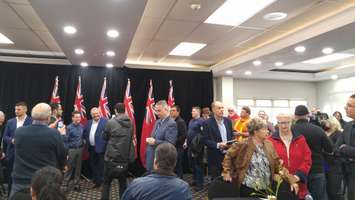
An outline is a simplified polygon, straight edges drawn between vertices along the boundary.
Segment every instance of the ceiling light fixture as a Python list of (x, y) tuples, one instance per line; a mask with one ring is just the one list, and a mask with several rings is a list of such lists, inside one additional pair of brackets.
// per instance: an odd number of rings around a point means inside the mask
[(250, 71), (245, 71), (245, 73), (244, 74), (248, 76), (249, 76), (253, 73)]
[(255, 60), (254, 62), (253, 60), (253, 65), (255, 66), (259, 66), (263, 63), (259, 60)]
[(227, 74), (229, 75), (233, 73), (233, 71), (231, 70), (227, 70), (226, 73)]
[(325, 56), (319, 57), (304, 61), (301, 63), (312, 64), (318, 64), (330, 62), (347, 58), (354, 56), (355, 56), (354, 54), (337, 53), (336, 53)]
[(14, 42), (12, 41), (4, 35), (5, 34), (0, 33), (0, 44), (14, 44)]
[(84, 54), (84, 50), (79, 48), (77, 49), (75, 49), (75, 54), (80, 55)]
[(77, 30), (74, 26), (65, 26), (63, 30), (64, 30), (65, 33), (70, 34), (74, 34), (78, 31)]
[(257, 13), (271, 4), (277, 0), (262, 0), (264, 1), (256, 0), (241, 1), (233, 0), (227, 0), (216, 10), (206, 19), (204, 23), (217, 24), (221, 25), (234, 26), (238, 26), (246, 21)]
[(119, 36), (119, 32), (117, 30), (111, 29), (107, 31), (107, 36), (111, 38), (117, 38)]
[(200, 43), (198, 43), (182, 42), (174, 48), (169, 54), (169, 55), (182, 56), (190, 56), (197, 52), (206, 46), (206, 44)]
[(337, 75), (333, 75), (332, 74), (331, 79), (334, 80), (338, 79), (338, 76)]
[(106, 66), (108, 68), (112, 68), (113, 66), (113, 64), (111, 63), (107, 63)]
[(265, 20), (274, 21), (278, 21), (286, 18), (287, 16), (287, 14), (282, 12), (271, 12), (273, 13), (269, 13), (263, 16), (263, 17)]
[(112, 57), (115, 56), (115, 52), (113, 51), (107, 51), (106, 54), (108, 57)]
[(83, 67), (87, 67), (88, 65), (88, 63), (86, 62), (82, 62), (79, 64)]
[(284, 63), (279, 61), (277, 62), (276, 62), (273, 64), (277, 67), (280, 67), (284, 65)]
[(322, 49), (322, 53), (328, 55), (328, 54), (332, 54), (334, 51), (334, 49), (329, 47), (324, 48)]
[(294, 52), (295, 51), (298, 53), (302, 53), (306, 51), (306, 48), (303, 46), (298, 46), (294, 48)]

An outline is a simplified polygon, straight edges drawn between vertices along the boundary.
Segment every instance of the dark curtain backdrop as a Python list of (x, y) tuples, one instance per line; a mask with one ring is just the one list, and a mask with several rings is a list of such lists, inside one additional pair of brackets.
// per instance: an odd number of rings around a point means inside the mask
[(149, 80), (153, 79), (153, 91), (156, 103), (159, 100), (167, 100), (169, 88), (169, 80), (173, 80), (175, 101), (182, 109), (181, 115), (187, 123), (191, 117), (191, 107), (196, 106), (209, 106), (213, 99), (213, 78), (211, 72), (194, 72), (162, 70), (135, 69), (129, 68), (114, 68), (92, 67), (84, 68), (77, 66), (56, 65), (34, 64), (16, 63), (0, 62), (0, 110), (4, 111), (8, 118), (14, 117), (14, 106), (16, 102), (24, 101), (28, 104), (29, 110), (28, 115), (33, 106), (39, 102), (49, 102), (53, 88), (55, 76), (59, 76), (59, 93), (64, 111), (64, 119), (66, 124), (70, 123), (78, 80), (78, 76), (81, 76), (82, 82), (82, 91), (84, 98), (84, 103), (89, 118), (91, 108), (98, 105), (100, 93), (104, 77), (107, 77), (107, 94), (112, 114), (114, 104), (123, 100), (124, 93), (128, 78), (131, 78), (131, 91), (135, 112), (138, 144), (139, 145), (141, 129), (145, 111), (145, 105), (148, 93), (149, 85)]

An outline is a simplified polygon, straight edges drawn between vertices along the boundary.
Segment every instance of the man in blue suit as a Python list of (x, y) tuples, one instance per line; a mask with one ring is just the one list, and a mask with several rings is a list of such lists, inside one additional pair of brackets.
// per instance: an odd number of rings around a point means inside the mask
[(146, 163), (147, 171), (150, 172), (153, 170), (154, 154), (155, 148), (160, 144), (165, 143), (167, 142), (173, 144), (174, 146), (176, 141), (177, 135), (177, 126), (175, 121), (169, 116), (170, 112), (169, 106), (165, 100), (160, 100), (162, 101), (157, 102), (155, 106), (155, 110), (157, 115), (158, 115), (159, 120), (156, 121), (150, 137), (146, 139), (147, 144), (146, 157)]
[(7, 121), (4, 133), (4, 135), (3, 139), (7, 146), (6, 152), (7, 168), (7, 172), (6, 174), (8, 182), (8, 190), (10, 193), (11, 189), (12, 181), (11, 174), (13, 169), (14, 157), (14, 147), (15, 139), (14, 141), (15, 135), (15, 130), (20, 127), (25, 126), (32, 124), (32, 120), (31, 117), (27, 116), (27, 104), (24, 102), (19, 102), (15, 104), (15, 116), (17, 117), (12, 118)]
[(103, 181), (104, 160), (104, 156), (107, 142), (103, 138), (102, 136), (107, 119), (100, 117), (99, 108), (95, 107), (91, 109), (91, 115), (92, 119), (88, 121), (84, 129), (84, 136), (86, 143), (88, 147), (91, 171), (92, 171), (92, 179), (94, 184), (93, 188), (99, 188)]
[(221, 164), (224, 158), (226, 151), (229, 147), (226, 141), (232, 140), (233, 136), (232, 122), (229, 118), (223, 117), (223, 113), (224, 109), (222, 102), (216, 101), (211, 104), (213, 116), (208, 119), (204, 122), (203, 129), (204, 140), (207, 147), (207, 153), (209, 173), (213, 179), (221, 175), (222, 168)]

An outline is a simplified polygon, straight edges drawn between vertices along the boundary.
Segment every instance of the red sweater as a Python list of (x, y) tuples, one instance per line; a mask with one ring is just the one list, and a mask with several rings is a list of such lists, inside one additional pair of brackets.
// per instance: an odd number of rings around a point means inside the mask
[(303, 135), (294, 134), (289, 148), (289, 158), (287, 154), (286, 146), (280, 137), (278, 132), (276, 132), (268, 138), (273, 144), (275, 149), (279, 156), (284, 162), (284, 166), (288, 169), (291, 174), (296, 175), (300, 178), (299, 187), (299, 191), (298, 196), (300, 199), (304, 199), (305, 195), (308, 194), (307, 183), (307, 177), (310, 170), (312, 164), (311, 153), (310, 149)]

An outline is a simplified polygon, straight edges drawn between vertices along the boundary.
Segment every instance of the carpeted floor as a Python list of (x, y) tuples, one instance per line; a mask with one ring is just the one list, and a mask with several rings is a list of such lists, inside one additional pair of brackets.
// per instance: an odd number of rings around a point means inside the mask
[[(80, 184), (81, 186), (81, 192), (70, 191), (68, 194), (68, 200), (95, 200), (100, 199), (101, 192), (97, 189), (91, 189), (92, 184), (86, 180), (82, 179)], [(192, 187), (191, 189), (193, 193), (193, 199), (196, 200), (203, 200), (207, 199), (207, 187), (209, 182), (207, 177), (205, 183), (203, 190), (196, 192)], [(119, 181), (115, 180), (111, 189), (111, 199), (117, 200), (119, 199), (118, 190), (119, 192), (118, 186), (118, 182)], [(184, 176), (184, 180), (189, 183), (191, 183), (192, 182), (192, 178), (191, 174), (185, 174)]]

